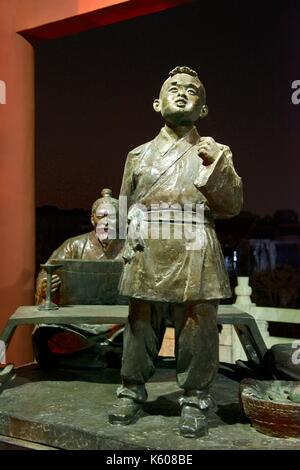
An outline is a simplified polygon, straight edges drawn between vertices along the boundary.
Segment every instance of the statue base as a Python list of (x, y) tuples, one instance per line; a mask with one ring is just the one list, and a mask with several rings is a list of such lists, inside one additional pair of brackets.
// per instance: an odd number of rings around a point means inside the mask
[(174, 370), (168, 367), (169, 362), (165, 360), (147, 386), (149, 397), (143, 408), (143, 413), (137, 423), (126, 427), (109, 425), (107, 417), (108, 412), (115, 400), (115, 393), (120, 381), (119, 369), (81, 370), (62, 370), (42, 371), (33, 366), (16, 369), (17, 377), (0, 395), (0, 434), (26, 442), (36, 443), (54, 448), (71, 450), (82, 449), (111, 450), (193, 450), (206, 449), (210, 450), (225, 449), (300, 449), (300, 439), (280, 439), (263, 435), (253, 429), (239, 406), (239, 382), (219, 374), (212, 390), (212, 394), (219, 406), (218, 411), (209, 417), (209, 435), (196, 439), (188, 439), (180, 436), (178, 429), (180, 410), (178, 402), (181, 392), (177, 387)]

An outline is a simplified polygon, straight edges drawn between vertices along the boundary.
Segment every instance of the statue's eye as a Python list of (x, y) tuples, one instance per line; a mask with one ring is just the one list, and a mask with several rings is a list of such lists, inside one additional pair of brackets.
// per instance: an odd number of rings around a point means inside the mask
[(97, 212), (96, 217), (99, 221), (100, 220), (102, 219), (108, 215), (108, 212), (106, 211), (102, 211), (98, 213)]
[(197, 94), (196, 90), (195, 90), (191, 88), (190, 88), (187, 90), (188, 94), (196, 96), (195, 95)]
[(169, 91), (171, 93), (176, 93), (178, 90), (178, 88), (174, 86), (170, 88)]

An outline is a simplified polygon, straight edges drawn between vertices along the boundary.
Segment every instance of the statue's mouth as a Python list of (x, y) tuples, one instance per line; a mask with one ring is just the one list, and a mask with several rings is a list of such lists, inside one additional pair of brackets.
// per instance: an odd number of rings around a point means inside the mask
[(103, 226), (105, 225), (101, 226), (98, 226), (96, 230), (97, 233), (100, 234), (107, 233), (108, 231), (108, 227), (107, 225)]
[(187, 103), (186, 101), (182, 99), (179, 99), (175, 101), (175, 104), (180, 107), (185, 107)]

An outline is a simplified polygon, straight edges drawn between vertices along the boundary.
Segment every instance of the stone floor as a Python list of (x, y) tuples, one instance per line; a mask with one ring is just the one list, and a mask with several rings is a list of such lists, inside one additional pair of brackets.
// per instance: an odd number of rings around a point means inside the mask
[(210, 432), (207, 437), (196, 439), (187, 439), (180, 436), (177, 431), (180, 410), (177, 401), (180, 394), (176, 385), (174, 369), (160, 367), (147, 387), (149, 396), (143, 415), (136, 424), (127, 427), (111, 426), (107, 420), (107, 412), (115, 398), (115, 391), (119, 383), (119, 371), (115, 369), (96, 370), (92, 371), (59, 370), (45, 373), (34, 367), (18, 368), (16, 380), (0, 394), (0, 434), (61, 449), (83, 449), (132, 450), (137, 449), (176, 450), (259, 449), (300, 449), (300, 439), (282, 439), (270, 437), (255, 431), (242, 413), (238, 398), (239, 382), (220, 373), (213, 388), (213, 394), (219, 405), (218, 412), (210, 418)]

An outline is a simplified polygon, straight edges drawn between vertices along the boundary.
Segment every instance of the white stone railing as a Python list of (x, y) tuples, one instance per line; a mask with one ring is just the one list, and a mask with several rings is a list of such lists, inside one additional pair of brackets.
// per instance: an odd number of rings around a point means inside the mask
[[(256, 306), (251, 300), (252, 289), (249, 285), (249, 277), (240, 277), (238, 280), (238, 286), (234, 289), (237, 296), (235, 304), (245, 312), (253, 316), (256, 321), (268, 349), (275, 344), (284, 343), (291, 343), (300, 338), (287, 338), (274, 336), (270, 336), (269, 331), (269, 322), (293, 323), (300, 324), (300, 309), (293, 309)], [(239, 359), (246, 360), (245, 354), (232, 325), (225, 325), (220, 336), (220, 361), (232, 363)]]

